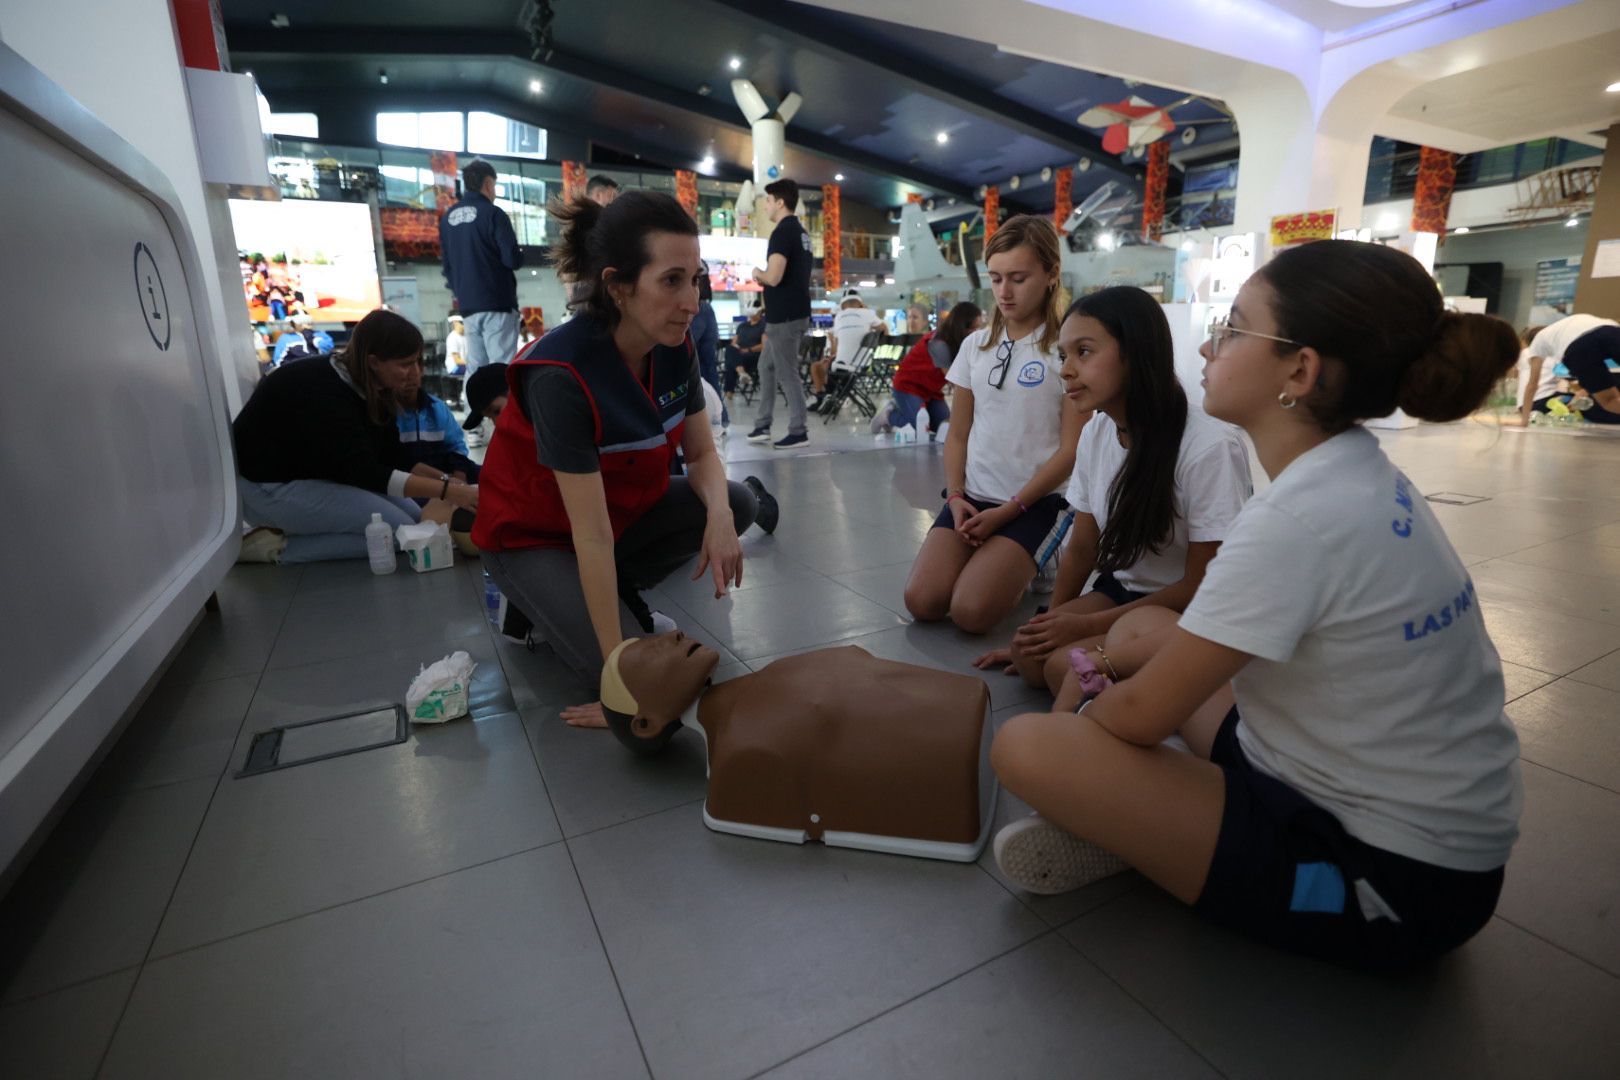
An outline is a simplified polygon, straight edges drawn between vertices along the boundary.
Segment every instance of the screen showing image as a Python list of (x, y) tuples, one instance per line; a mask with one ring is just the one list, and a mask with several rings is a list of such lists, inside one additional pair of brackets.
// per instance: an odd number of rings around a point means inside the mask
[(766, 265), (768, 240), (764, 238), (717, 236), (700, 236), (700, 253), (708, 268), (711, 287), (715, 292), (760, 292), (762, 287), (752, 278), (752, 269)]
[(282, 320), (300, 311), (308, 313), (316, 323), (356, 322), (381, 305), (370, 209), (365, 204), (303, 200), (263, 201), (229, 200), (249, 320), (259, 322)]

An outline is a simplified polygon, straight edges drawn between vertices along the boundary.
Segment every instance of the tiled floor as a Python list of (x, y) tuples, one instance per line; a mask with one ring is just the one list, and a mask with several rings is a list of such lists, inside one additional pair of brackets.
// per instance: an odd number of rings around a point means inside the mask
[[(608, 735), (564, 728), (555, 710), (581, 696), (554, 659), (500, 642), (483, 623), (477, 563), (438, 574), (372, 578), (363, 563), (235, 569), (221, 588), (222, 612), (209, 616), (0, 910), (0, 1075), (7, 1077), (245, 1077), (1250, 1076), (1606, 1076), (1620, 1073), (1620, 481), (1620, 444), (1455, 424), (1380, 435), (1420, 488), (1490, 497), (1436, 510), (1473, 572), (1508, 673), (1509, 711), (1522, 732), (1527, 798), (1524, 826), (1497, 916), (1477, 939), (1428, 971), (1377, 979), (1286, 956), (1207, 925), (1132, 874), (1042, 901), (1009, 890), (992, 869), (744, 840), (703, 829), (703, 757), (689, 736), (662, 762), (629, 758)], [(725, 679), (788, 653), (849, 640), (883, 656), (960, 670), (986, 643), (904, 618), (900, 588), (942, 484), (938, 447), (877, 448), (861, 428), (813, 426), (810, 449), (787, 456), (737, 440), (728, 448), (734, 476), (759, 475), (782, 501), (778, 535), (749, 534), (745, 586), (725, 602), (681, 578), (664, 583), (653, 603), (721, 651)], [(233, 779), (252, 734), (273, 724), (398, 700), (420, 664), (460, 647), (478, 660), (471, 720), (414, 730), (405, 744), (246, 779)], [(992, 678), (997, 721), (1040, 703), (1017, 681)], [(1004, 795), (1002, 821), (1026, 809)]]

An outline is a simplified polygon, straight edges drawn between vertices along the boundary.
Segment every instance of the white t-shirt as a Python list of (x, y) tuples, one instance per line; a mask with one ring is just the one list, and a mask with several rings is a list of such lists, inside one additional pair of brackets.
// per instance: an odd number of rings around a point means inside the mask
[(873, 310), (863, 306), (840, 309), (834, 317), (831, 333), (836, 343), (835, 366), (845, 370), (852, 366), (858, 355), (862, 339), (881, 322)]
[(1485, 628), (1473, 583), (1423, 497), (1384, 455), (1374, 436), (1358, 426), (1303, 454), (1244, 506), (1179, 624), (1185, 631), (1255, 656), (1235, 678), (1240, 744), (1251, 762), (1333, 812), (1349, 833), (1369, 845), (1441, 866), (1470, 872), (1503, 866), (1517, 835), (1522, 799), (1517, 736), (1505, 715), (1502, 664)]
[[(1557, 394), (1559, 377), (1553, 373), (1558, 361), (1544, 358), (1541, 363), (1541, 369), (1534, 395), (1530, 400), (1536, 402)], [(1526, 348), (1521, 351), (1517, 367), (1518, 403), (1525, 401), (1525, 393), (1535, 356), (1530, 348)]]
[(462, 331), (451, 331), (446, 338), (446, 355), (447, 363), (460, 367), (466, 364), (467, 351), (466, 336)]
[(1574, 341), (1590, 331), (1600, 327), (1617, 325), (1616, 321), (1585, 314), (1574, 314), (1545, 327), (1533, 340), (1530, 347), (1530, 354), (1552, 360), (1554, 364), (1561, 362), (1565, 352)]
[(970, 390), (974, 398), (966, 464), (966, 489), (970, 498), (997, 503), (1008, 501), (1059, 448), (1064, 392), (1060, 375), (1061, 364), (1054, 352), (1040, 350), (1039, 341), (1045, 327), (1039, 326), (1028, 335), (1012, 344), (1012, 357), (1000, 390), (991, 385), (991, 374), (997, 367), (998, 344), (981, 348), (988, 339), (989, 328), (978, 329), (964, 340), (946, 377), (950, 383)]
[[(1246, 449), (1236, 428), (1210, 416), (1200, 408), (1190, 407), (1181, 441), (1174, 478), (1174, 531), (1172, 539), (1160, 552), (1147, 551), (1137, 563), (1114, 574), (1117, 581), (1131, 591), (1152, 593), (1178, 582), (1184, 575), (1189, 542), (1223, 542), (1234, 519), (1253, 490)], [(1065, 497), (1073, 509), (1093, 516), (1100, 531), (1107, 525), (1109, 488), (1126, 461), (1127, 451), (1119, 442), (1117, 425), (1108, 415), (1098, 412), (1082, 431), (1075, 466)]]

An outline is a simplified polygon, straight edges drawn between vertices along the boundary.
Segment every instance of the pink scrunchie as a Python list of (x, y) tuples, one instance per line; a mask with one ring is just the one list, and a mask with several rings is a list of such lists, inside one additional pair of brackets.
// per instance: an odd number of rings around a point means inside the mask
[(1084, 694), (1095, 696), (1112, 685), (1111, 680), (1099, 671), (1082, 648), (1070, 649), (1068, 654), (1070, 665), (1079, 678), (1079, 686)]

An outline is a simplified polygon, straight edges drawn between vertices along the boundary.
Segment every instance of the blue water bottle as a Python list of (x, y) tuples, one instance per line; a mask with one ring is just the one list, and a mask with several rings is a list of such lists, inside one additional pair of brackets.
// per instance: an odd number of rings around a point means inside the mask
[(486, 569), (483, 573), (484, 583), (484, 601), (486, 609), (486, 615), (492, 626), (499, 632), (503, 597), (497, 585)]

